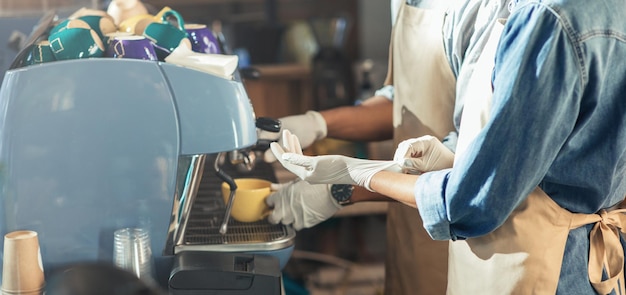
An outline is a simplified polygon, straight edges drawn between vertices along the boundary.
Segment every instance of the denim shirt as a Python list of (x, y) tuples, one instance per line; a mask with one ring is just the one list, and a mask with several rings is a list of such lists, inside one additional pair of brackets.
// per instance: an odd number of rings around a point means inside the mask
[[(626, 70), (626, 0), (549, 0), (545, 1), (518, 1), (507, 22), (497, 51), (492, 82), (494, 87), (491, 119), (471, 144), (466, 153), (458, 158), (453, 169), (424, 173), (415, 184), (415, 199), (426, 229), (433, 238), (439, 240), (453, 240), (479, 236), (491, 232), (503, 223), (516, 206), (520, 204), (535, 187), (539, 186), (560, 206), (572, 212), (593, 213), (621, 202), (626, 194)], [(587, 262), (589, 244), (588, 236), (592, 224), (569, 231), (557, 294), (595, 294), (588, 281)]]

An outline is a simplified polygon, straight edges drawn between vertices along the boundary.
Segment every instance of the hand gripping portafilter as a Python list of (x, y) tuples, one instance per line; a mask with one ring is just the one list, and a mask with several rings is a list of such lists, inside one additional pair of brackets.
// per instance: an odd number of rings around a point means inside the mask
[[(237, 186), (234, 180), (219, 167), (220, 162), (225, 155), (225, 152), (221, 152), (217, 156), (214, 163), (214, 168), (218, 177), (228, 184), (230, 188), (230, 192), (225, 211), (224, 217), (221, 225), (219, 231), (222, 235), (226, 234), (232, 208), (236, 194), (235, 194)], [(250, 155), (254, 155), (253, 151), (264, 151), (268, 149), (271, 142), (270, 140), (259, 139), (255, 145), (248, 150), (242, 151), (239, 153), (244, 156), (244, 162), (248, 170), (252, 170), (254, 160)], [(280, 121), (273, 119), (264, 117), (256, 118), (256, 127), (260, 129), (272, 132), (279, 132), (281, 128), (281, 124)]]

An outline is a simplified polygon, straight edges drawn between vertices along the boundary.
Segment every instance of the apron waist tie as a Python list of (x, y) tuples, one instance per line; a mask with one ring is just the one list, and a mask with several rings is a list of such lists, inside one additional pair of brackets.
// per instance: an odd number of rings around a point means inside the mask
[[(590, 243), (588, 271), (590, 281), (594, 289), (600, 294), (608, 294), (613, 290), (620, 291), (620, 295), (626, 295), (624, 283), (624, 255), (623, 248), (620, 241), (620, 232), (625, 233), (626, 231), (623, 226), (626, 225), (626, 209), (620, 209), (608, 211), (604, 209), (595, 214), (575, 214), (575, 220), (579, 218), (577, 224), (572, 229), (586, 224), (595, 223), (595, 224), (589, 235)], [(608, 279), (602, 280), (603, 271), (606, 271)]]

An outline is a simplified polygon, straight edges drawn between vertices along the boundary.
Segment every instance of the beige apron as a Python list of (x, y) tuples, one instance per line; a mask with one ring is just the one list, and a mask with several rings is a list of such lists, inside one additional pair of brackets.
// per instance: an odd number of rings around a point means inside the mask
[[(395, 89), (394, 104), (394, 138), (396, 145), (403, 140), (429, 134), (441, 139), (454, 129), (452, 120), (455, 94), (455, 78), (445, 56), (441, 34), (445, 10), (426, 10), (403, 4), (400, 9), (391, 40), (389, 68), (386, 84), (393, 84)], [(424, 229), (418, 211), (400, 203), (390, 203), (387, 218), (387, 246), (385, 295), (397, 295), (444, 294), (446, 286), (448, 241), (433, 241)]]
[[(580, 214), (572, 213), (560, 207), (539, 188), (535, 188), (525, 201), (516, 208), (502, 226), (489, 234), (479, 237), (450, 243), (449, 262), (448, 294), (555, 294), (557, 288), (566, 241), (570, 230), (591, 223), (596, 223), (590, 235), (590, 245), (589, 278), (598, 293), (607, 294), (614, 288), (624, 294), (623, 253), (619, 238), (619, 231), (626, 223), (625, 210), (602, 211), (597, 214)], [(488, 117), (491, 100), (490, 84), (497, 41), (502, 31), (503, 22), (499, 22), (494, 29), (487, 45), (476, 68), (487, 70), (475, 72), (471, 79), (478, 85), (483, 86), (472, 89), (473, 93), (466, 99), (460, 128), (457, 155), (461, 154), (484, 125)], [(603, 266), (611, 277), (605, 281), (601, 280)], [(616, 287), (619, 279), (621, 289)]]

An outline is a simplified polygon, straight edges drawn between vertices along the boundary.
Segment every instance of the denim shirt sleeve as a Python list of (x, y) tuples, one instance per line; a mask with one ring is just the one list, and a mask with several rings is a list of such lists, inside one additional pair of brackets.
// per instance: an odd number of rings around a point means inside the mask
[(417, 180), (414, 190), (417, 206), (429, 234), (436, 240), (459, 239), (483, 235), (492, 231), (502, 224), (511, 213), (543, 179), (574, 126), (576, 121), (580, 103), (582, 80), (580, 64), (567, 32), (552, 11), (539, 3), (532, 3), (517, 8), (507, 22), (497, 51), (493, 78), (494, 94), (490, 120), (465, 153), (457, 158), (454, 169), (425, 173)]

